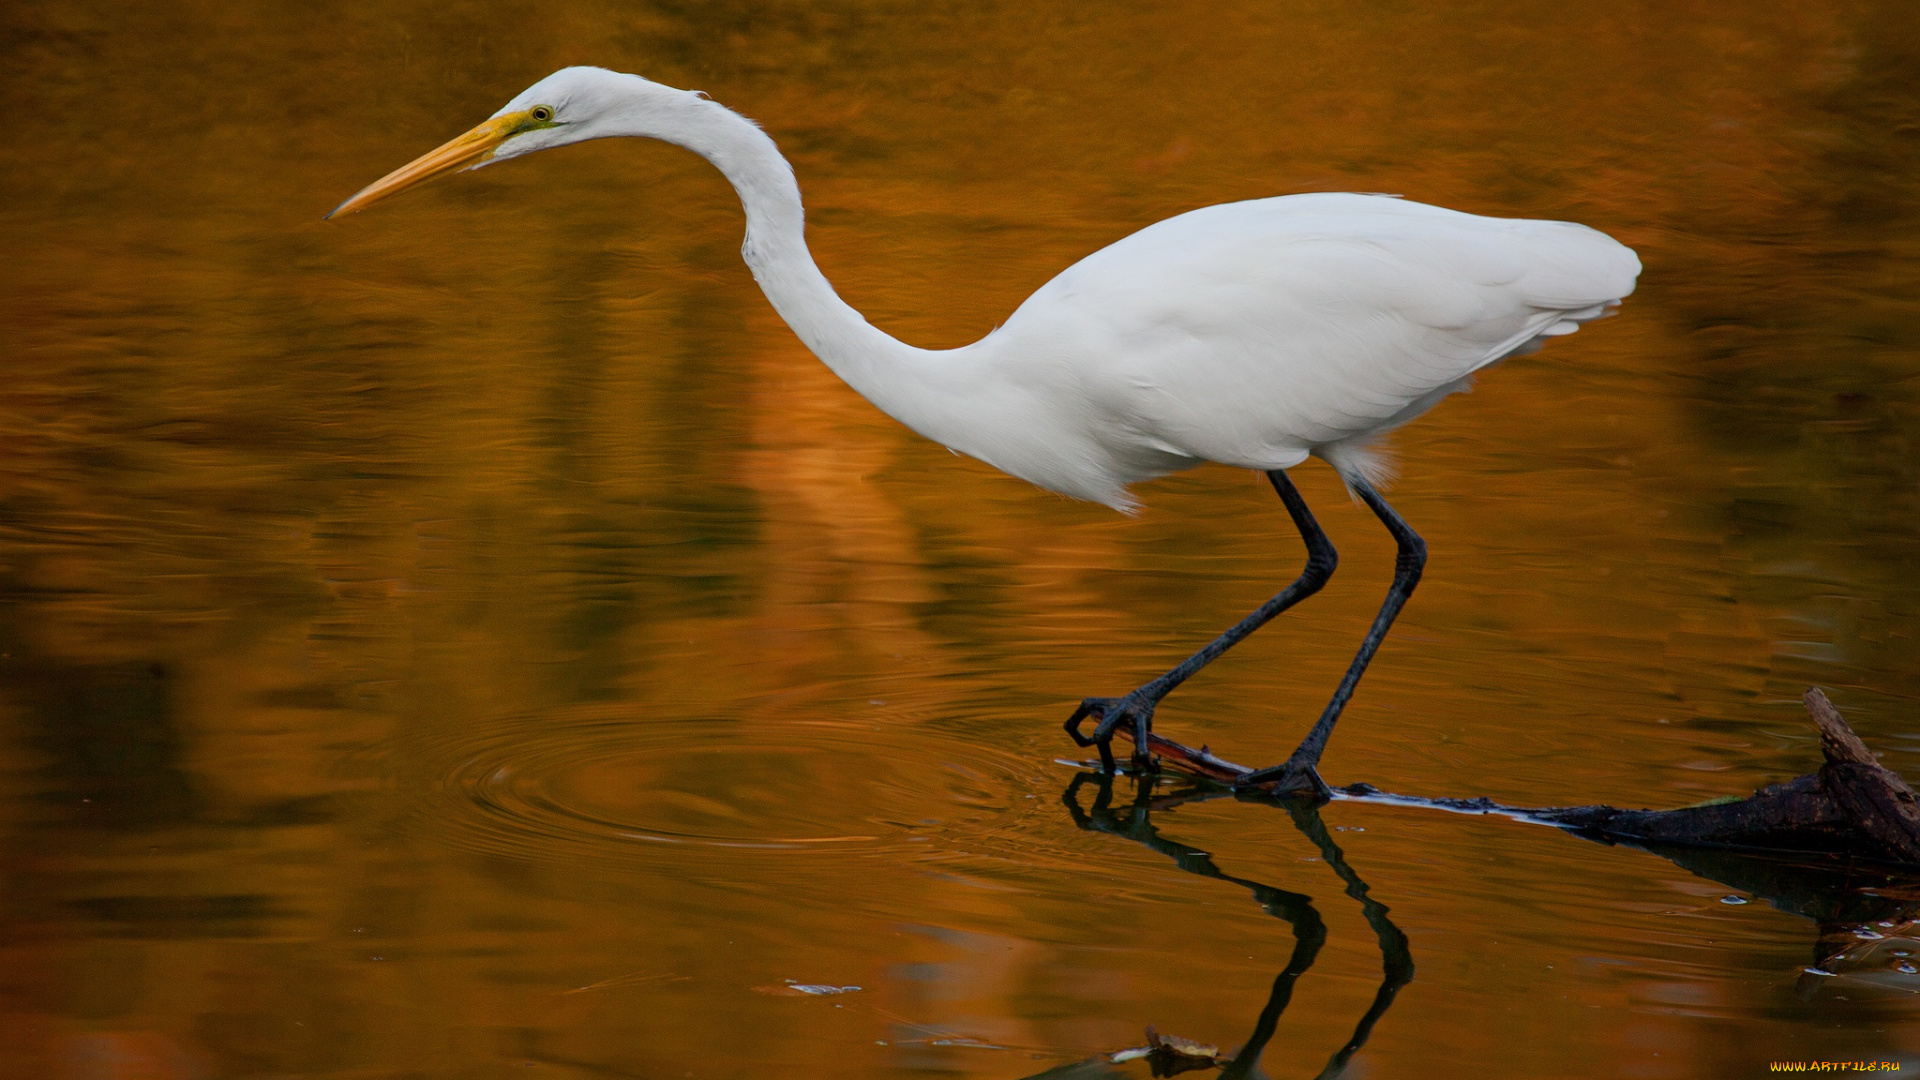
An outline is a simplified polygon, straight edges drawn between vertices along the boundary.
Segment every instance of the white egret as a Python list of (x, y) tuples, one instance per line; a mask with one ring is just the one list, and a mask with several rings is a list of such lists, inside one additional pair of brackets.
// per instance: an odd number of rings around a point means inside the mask
[(1156, 703), (1194, 672), (1328, 580), (1338, 556), (1285, 472), (1311, 455), (1327, 461), (1395, 536), (1399, 559), (1387, 598), (1323, 715), (1288, 761), (1245, 778), (1272, 791), (1327, 791), (1315, 768), (1341, 710), (1423, 570), (1425, 543), (1377, 493), (1384, 472), (1369, 443), (1468, 385), (1474, 372), (1610, 312), (1633, 288), (1640, 266), (1632, 250), (1579, 224), (1476, 216), (1389, 197), (1342, 193), (1302, 194), (1211, 206), (1159, 222), (1086, 257), (1040, 288), (997, 329), (972, 345), (943, 351), (910, 347), (874, 327), (836, 294), (807, 251), (801, 194), (791, 167), (760, 127), (704, 96), (603, 69), (573, 66), (542, 79), (472, 130), (361, 190), (328, 216), (348, 213), (435, 176), (580, 141), (613, 136), (650, 137), (687, 148), (713, 163), (735, 187), (746, 212), (744, 259), (775, 309), (815, 355), (872, 404), (925, 437), (1050, 490), (1130, 512), (1137, 504), (1127, 485), (1211, 461), (1265, 472), (1307, 544), (1307, 565), (1295, 582), (1183, 663), (1120, 698), (1086, 698), (1066, 723), (1068, 733), (1114, 768), (1110, 744), (1117, 726), (1130, 724), (1135, 764), (1153, 768), (1147, 737)]

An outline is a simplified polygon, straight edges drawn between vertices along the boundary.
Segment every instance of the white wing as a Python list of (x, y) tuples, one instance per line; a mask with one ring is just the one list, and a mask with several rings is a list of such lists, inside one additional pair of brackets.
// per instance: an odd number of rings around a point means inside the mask
[[(1068, 426), (1107, 455), (1111, 481), (1118, 486), (1204, 460), (1254, 468), (1288, 468), (1316, 450), (1372, 435), (1406, 421), (1465, 383), (1473, 371), (1600, 316), (1631, 292), (1640, 267), (1634, 253), (1600, 232), (1572, 223), (1481, 217), (1387, 197), (1316, 193), (1213, 206), (1160, 222), (1089, 256), (1041, 288), (982, 347), (994, 377), (1028, 390), (1029, 400), (1055, 403), (1047, 420), (1059, 438)], [(1048, 487), (1087, 497), (1093, 486), (1034, 475), (1041, 463), (993, 462)]]

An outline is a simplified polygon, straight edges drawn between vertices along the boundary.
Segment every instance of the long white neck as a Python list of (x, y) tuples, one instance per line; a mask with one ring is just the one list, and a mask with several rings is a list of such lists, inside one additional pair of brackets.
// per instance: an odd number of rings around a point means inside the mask
[(957, 405), (954, 363), (965, 350), (934, 352), (907, 345), (875, 327), (838, 295), (815, 263), (806, 244), (803, 204), (794, 172), (771, 139), (754, 123), (715, 103), (689, 95), (689, 108), (667, 132), (649, 132), (700, 154), (720, 170), (736, 190), (746, 213), (746, 232), (742, 255), (773, 307), (809, 349), (845, 382), (883, 411), (925, 435), (952, 444), (948, 421)]

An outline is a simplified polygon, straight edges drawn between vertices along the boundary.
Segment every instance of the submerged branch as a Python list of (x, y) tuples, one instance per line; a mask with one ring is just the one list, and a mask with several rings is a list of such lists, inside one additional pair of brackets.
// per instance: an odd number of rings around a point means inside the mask
[[(1596, 840), (1644, 845), (1678, 845), (1780, 854), (1838, 856), (1920, 868), (1920, 803), (1902, 777), (1881, 765), (1818, 688), (1808, 690), (1804, 702), (1820, 733), (1825, 764), (1816, 772), (1762, 788), (1743, 799), (1733, 798), (1670, 810), (1626, 809), (1600, 805), (1529, 808), (1504, 806), (1488, 799), (1426, 798), (1392, 795), (1364, 783), (1333, 789), (1336, 798), (1426, 806), (1462, 812), (1499, 814), (1562, 828)], [(1150, 734), (1150, 749), (1164, 765), (1218, 784), (1230, 785), (1254, 770), (1217, 757), (1207, 748), (1193, 749)], [(1123, 724), (1117, 733), (1131, 734)]]
[[(1820, 690), (1810, 689), (1803, 700), (1820, 734), (1824, 763), (1817, 771), (1737, 797), (1668, 810), (1628, 809), (1599, 805), (1532, 808), (1507, 806), (1486, 798), (1432, 798), (1392, 794), (1362, 783), (1331, 789), (1333, 799), (1501, 816), (1551, 826), (1589, 840), (1644, 849), (1694, 873), (1767, 900), (1777, 908), (1819, 923), (1812, 964), (1801, 976), (1802, 991), (1812, 993), (1823, 980), (1848, 972), (1871, 981), (1917, 970), (1907, 959), (1920, 943), (1920, 805), (1908, 783), (1877, 760)], [(1292, 812), (1305, 803), (1296, 797), (1232, 785), (1253, 770), (1152, 735), (1149, 745), (1165, 767), (1199, 779), (1203, 783), (1149, 798), (1151, 809), (1228, 797), (1278, 804)], [(1881, 950), (1897, 958), (1889, 969)]]

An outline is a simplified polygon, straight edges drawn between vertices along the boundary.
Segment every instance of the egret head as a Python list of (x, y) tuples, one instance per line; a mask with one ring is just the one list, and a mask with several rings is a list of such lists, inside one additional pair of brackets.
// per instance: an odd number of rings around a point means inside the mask
[(683, 117), (706, 102), (702, 95), (665, 86), (636, 76), (594, 67), (572, 67), (560, 70), (529, 87), (483, 123), (369, 185), (334, 209), (327, 217), (355, 212), (378, 200), (447, 173), (475, 168), (539, 150), (617, 134), (651, 136), (671, 140)]

